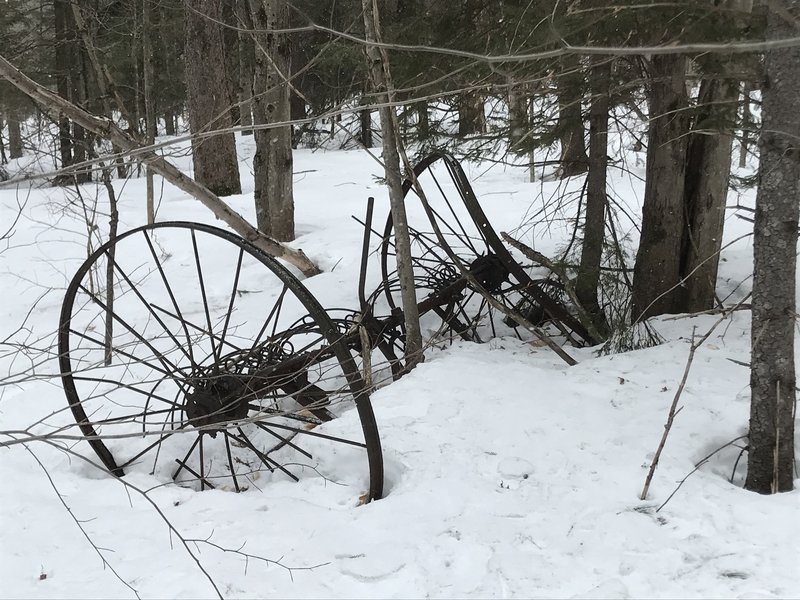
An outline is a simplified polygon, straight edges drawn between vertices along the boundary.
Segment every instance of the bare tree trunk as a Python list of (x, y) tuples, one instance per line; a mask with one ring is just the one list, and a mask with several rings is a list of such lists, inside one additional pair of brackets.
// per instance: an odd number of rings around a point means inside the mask
[[(154, 152), (149, 150), (139, 152), (143, 159), (155, 172), (180, 189), (196, 198), (241, 236), (265, 252), (277, 258), (282, 258), (295, 266), (306, 276), (312, 276), (320, 273), (319, 269), (311, 262), (301, 250), (296, 250), (262, 234), (206, 187), (184, 174), (172, 164)], [(140, 143), (107, 119), (98, 118), (57, 95), (23, 74), (6, 59), (0, 55), (0, 74), (21, 91), (50, 112), (61, 113), (79, 123), (84, 127), (120, 146), (125, 151), (140, 150)]]
[(253, 163), (255, 174), (255, 203), (258, 228), (263, 232), (281, 241), (294, 240), (293, 163), (291, 126), (290, 89), (288, 81), (290, 62), (290, 46), (287, 34), (268, 33), (272, 30), (284, 29), (289, 27), (287, 0), (250, 0), (251, 15), (256, 32), (255, 75), (253, 93), (254, 120), (257, 125), (283, 123), (287, 124), (255, 131), (256, 151)]
[(608, 332), (608, 325), (598, 299), (598, 290), (605, 229), (605, 215), (607, 196), (608, 131), (609, 109), (609, 90), (611, 74), (611, 62), (606, 58), (601, 58), (595, 61), (590, 73), (591, 106), (590, 111), (590, 145), (589, 168), (587, 176), (587, 189), (586, 214), (580, 263), (575, 291), (581, 305), (588, 315), (595, 329), (604, 337)]
[(557, 126), (561, 149), (560, 164), (558, 171), (558, 176), (563, 178), (585, 173), (588, 168), (588, 159), (585, 142), (585, 133), (581, 103), (582, 98), (583, 76), (577, 55), (565, 55), (561, 60), (561, 68), (562, 72), (557, 79), (557, 91), (559, 107), (559, 114)]
[(389, 75), (389, 67), (378, 47), (372, 44), (380, 40), (380, 28), (376, 0), (362, 0), (367, 46), (367, 58), (370, 77), (377, 96), (381, 125), (383, 157), (385, 173), (388, 184), (395, 239), (396, 258), (406, 333), (406, 347), (405, 351), (406, 369), (411, 369), (423, 360), (421, 335), (408, 227), (403, 195), (400, 161), (398, 150), (398, 129), (393, 107), (389, 107), (391, 86)]
[[(69, 44), (67, 38), (67, 17), (69, 6), (66, 0), (54, 0), (55, 61), (57, 90), (59, 95), (66, 100), (71, 100), (69, 79), (70, 69), (70, 59)], [(72, 147), (72, 134), (69, 120), (61, 114), (58, 119), (60, 164), (61, 168), (65, 168), (73, 164)]]
[(645, 190), (641, 236), (634, 269), (633, 294), (633, 319), (639, 319), (661, 314), (679, 312), (681, 308), (680, 282), (681, 278), (681, 252), (685, 220), (684, 213), (684, 191), (688, 132), (689, 128), (688, 101), (685, 82), (686, 60), (683, 56), (660, 55), (652, 57), (648, 100), (650, 122), (649, 126)]
[(750, 99), (751, 87), (749, 82), (744, 82), (742, 94), (742, 136), (739, 149), (739, 160), (738, 164), (739, 168), (745, 168), (747, 164), (747, 157), (749, 144), (750, 130), (753, 122), (750, 104)]
[(730, 176), (733, 133), (739, 90), (738, 82), (733, 80), (707, 79), (701, 83), (697, 105), (697, 117), (689, 140), (685, 187), (686, 221), (682, 274), (684, 280), (682, 312), (697, 312), (713, 308), (714, 302), (720, 250), (722, 246), (724, 215)]
[[(185, 52), (184, 61), (189, 102), (189, 122), (192, 133), (197, 134), (205, 131), (226, 129), (232, 127), (225, 67), (221, 3), (214, 0), (185, 0)], [(192, 149), (195, 179), (220, 196), (224, 196), (241, 193), (241, 189), (234, 133), (221, 133), (209, 138), (193, 139)]]
[[(250, 13), (249, 0), (236, 0), (236, 12), (237, 24), (240, 29), (238, 33), (239, 49), (239, 89), (240, 115), (241, 125), (245, 127), (251, 126), (253, 122), (252, 113), (252, 101), (255, 54), (252, 29), (252, 20)], [(253, 129), (244, 129), (241, 135), (253, 135)]]
[(424, 100), (423, 101), (415, 102), (414, 104), (417, 116), (417, 140), (422, 142), (430, 138), (431, 134), (431, 127), (428, 106), (428, 102)]
[[(157, 124), (155, 112), (153, 85), (154, 75), (153, 52), (151, 39), (152, 13), (150, 0), (142, 0), (142, 38), (144, 93), (145, 117), (145, 141), (147, 145), (151, 145), (155, 142)], [(147, 224), (155, 223), (154, 180), (152, 169), (146, 167), (146, 212)]]
[(225, 25), (222, 29), (223, 49), (225, 64), (226, 86), (230, 116), (232, 124), (237, 126), (241, 124), (241, 114), (239, 102), (241, 81), (240, 76), (239, 33), (236, 29), (238, 25), (237, 0), (228, 0), (220, 3), (222, 20)]
[[(800, 47), (766, 51), (766, 85), (762, 92), (762, 132), (760, 140), (759, 188), (757, 193), (754, 232), (754, 272), (752, 308), (751, 406), (746, 489), (765, 494), (793, 490), (794, 466), (794, 430), (796, 399), (795, 388), (794, 329), (796, 325), (796, 258), (800, 196), (800, 113), (796, 109), (796, 100), (800, 95)], [(770, 4), (767, 11), (767, 39), (783, 39), (796, 34), (794, 23), (800, 16), (800, 0), (788, 0), (782, 4), (780, 13)]]
[(23, 154), (23, 144), (21, 132), (21, 126), (19, 121), (13, 112), (9, 112), (7, 121), (9, 130), (9, 157), (12, 159), (21, 158)]
[(458, 97), (458, 131), (459, 135), (466, 135), (484, 133), (486, 132), (486, 122), (484, 108), (484, 99), (483, 94), (476, 90), (468, 90), (460, 93)]
[(371, 148), (373, 144), (372, 125), (372, 120), (371, 111), (368, 106), (359, 110), (359, 139), (362, 145), (366, 148)]
[(8, 159), (6, 153), (5, 146), (3, 138), (2, 133), (4, 127), (3, 122), (3, 116), (0, 112), (0, 166), (8, 163)]
[(163, 117), (165, 122), (165, 135), (172, 136), (176, 135), (176, 118), (174, 114), (170, 109), (164, 113)]
[(509, 121), (509, 144), (512, 151), (520, 152), (522, 150), (519, 145), (528, 132), (529, 123), (528, 118), (528, 99), (526, 87), (516, 83), (509, 77), (508, 99)]

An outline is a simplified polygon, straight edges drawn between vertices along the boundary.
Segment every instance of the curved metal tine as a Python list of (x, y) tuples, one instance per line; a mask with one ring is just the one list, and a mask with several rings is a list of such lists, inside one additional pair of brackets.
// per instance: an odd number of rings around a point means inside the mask
[(173, 473), (172, 478), (174, 480), (176, 479), (182, 469), (186, 468), (186, 464), (190, 456), (200, 441), (201, 437), (199, 434), (189, 449), (182, 461), (177, 459), (175, 459), (179, 466), (177, 470)]
[(186, 464), (181, 467), (192, 475), (197, 479), (201, 481), (201, 489), (203, 489), (203, 485), (207, 486), (211, 489), (216, 489), (216, 487), (209, 481), (204, 478), (190, 467)]
[(205, 490), (205, 483), (204, 460), (204, 453), (203, 440), (204, 434), (200, 431), (199, 438), (199, 451), (200, 473), (200, 479), (201, 491)]
[(274, 432), (262, 423), (254, 422), (255, 425), (266, 432), (278, 439), (281, 442), (271, 450), (275, 451), (284, 446), (287, 446), (306, 456), (308, 458), (313, 460), (313, 456), (308, 452), (293, 443), (288, 439)]
[(226, 451), (231, 477), (233, 481), (235, 490), (238, 494), (241, 491), (238, 482), (233, 462), (229, 439), (227, 435), (223, 435)]
[(117, 270), (137, 297), (156, 321), (164, 330), (174, 343), (190, 361), (193, 367), (196, 366), (192, 356), (177, 339), (173, 333), (155, 312), (149, 303), (139, 291), (137, 286), (133, 283), (126, 273), (118, 264), (107, 250), (105, 253), (111, 262), (114, 269)]
[[(457, 215), (447, 195), (444, 191), (438, 179), (433, 171), (429, 169), (430, 175), (451, 213), (455, 219), (459, 227), (464, 235), (465, 241), (476, 255), (481, 255), (472, 243), (471, 238), (467, 233), (466, 230)], [(448, 170), (453, 180), (453, 176), (448, 164)], [(439, 217), (442, 222), (447, 223), (447, 221), (442, 219)], [(454, 234), (458, 237), (456, 233), (448, 226)]]
[(239, 254), (232, 287), (230, 300), (227, 311), (218, 349), (219, 353), (215, 355), (215, 361), (219, 362), (221, 358), (222, 348), (226, 340), (227, 332), (235, 300), (236, 291), (238, 290), (238, 285), (244, 253), (244, 248), (239, 246)]
[[(470, 182), (457, 162), (454, 166), (450, 161), (446, 161), (446, 167), (451, 178), (460, 196), (465, 199), (470, 198), (479, 206), (479, 202)], [(475, 223), (477, 231), (486, 247), (487, 252), (491, 252), (491, 246), (484, 232), (484, 226), (490, 226), (488, 222), (484, 223)]]
[(178, 317), (179, 322), (183, 323), (184, 332), (187, 339), (187, 347), (191, 362), (195, 364), (193, 357), (193, 348), (186, 324), (183, 318), (174, 294), (164, 271), (161, 263), (156, 253), (151, 239), (146, 230), (143, 229), (142, 232), (154, 261), (156, 265), (171, 301)]
[[(298, 477), (292, 473), (282, 465), (259, 450), (255, 446), (240, 427), (236, 428), (242, 437), (240, 438), (227, 431), (224, 433), (232, 438), (243, 443), (249, 447), (269, 470), (273, 473), (276, 468), (297, 482), (300, 481)], [(268, 466), (272, 463), (272, 467)]]
[[(213, 327), (211, 321), (208, 303), (203, 276), (202, 269), (200, 262), (199, 253), (195, 231), (194, 229), (190, 229), (194, 258), (199, 281), (202, 300), (206, 318), (206, 322), (209, 332), (213, 332)], [(209, 339), (212, 349), (212, 354), (216, 356), (217, 353), (213, 335), (209, 335)]]

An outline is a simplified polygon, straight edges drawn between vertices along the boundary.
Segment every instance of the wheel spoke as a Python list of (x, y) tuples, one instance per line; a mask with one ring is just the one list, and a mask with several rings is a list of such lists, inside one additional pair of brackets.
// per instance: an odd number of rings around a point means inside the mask
[(177, 348), (179, 348), (190, 361), (193, 367), (195, 365), (192, 357), (158, 315), (152, 308), (150, 304), (139, 291), (137, 286), (131, 280), (125, 271), (121, 268), (107, 250), (106, 254), (114, 269), (120, 274), (137, 297), (156, 321), (164, 330), (173, 342)]
[(205, 316), (209, 334), (208, 338), (212, 348), (212, 355), (216, 356), (217, 352), (215, 344), (215, 336), (212, 335), (213, 329), (206, 292), (202, 269), (200, 262), (199, 253), (196, 237), (195, 230), (191, 230), (192, 245), (196, 268), (198, 277)]
[(194, 363), (191, 340), (179, 307), (172, 289), (167, 278), (160, 260), (155, 251), (155, 249), (146, 229), (143, 229), (142, 232), (148, 246), (151, 255), (159, 272), (173, 306), (178, 316), (178, 320), (184, 324), (184, 331), (187, 341), (187, 349), (193, 363)]
[[(299, 478), (292, 473), (282, 465), (264, 453), (257, 449), (240, 427), (236, 427), (241, 437), (240, 437), (228, 432), (227, 433), (230, 437), (248, 446), (271, 472), (276, 468), (291, 478), (295, 481), (299, 481)], [(271, 463), (272, 467), (269, 466)]]

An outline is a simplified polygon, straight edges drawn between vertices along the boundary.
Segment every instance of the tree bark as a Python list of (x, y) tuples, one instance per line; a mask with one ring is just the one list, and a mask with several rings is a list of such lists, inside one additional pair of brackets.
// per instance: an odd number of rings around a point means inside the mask
[[(156, 118), (153, 86), (154, 72), (151, 25), (152, 23), (151, 0), (142, 0), (142, 39), (145, 121), (145, 141), (147, 145), (151, 145), (155, 142), (157, 122)], [(152, 225), (155, 221), (154, 179), (152, 169), (146, 167), (146, 213), (147, 223)]]
[[(185, 0), (185, 52), (184, 61), (189, 102), (189, 122), (192, 133), (196, 134), (203, 131), (228, 129), (232, 126), (230, 111), (222, 28), (223, 17), (221, 3), (214, 0)], [(241, 193), (241, 188), (234, 134), (229, 132), (192, 141), (192, 150), (195, 179), (220, 196), (224, 196)]]
[(427, 99), (413, 103), (417, 116), (417, 140), (421, 142), (428, 140), (431, 136), (431, 128), (428, 103)]
[(373, 144), (372, 125), (372, 113), (368, 106), (359, 110), (359, 139), (362, 145), (366, 148), (371, 148)]
[[(255, 51), (253, 42), (252, 21), (250, 14), (249, 0), (236, 0), (236, 8), (237, 26), (241, 29), (238, 33), (239, 49), (239, 104), (240, 119), (242, 127), (249, 127), (253, 124), (252, 111), (252, 99), (254, 72)], [(253, 129), (244, 129), (241, 135), (253, 135)]]
[(682, 312), (698, 312), (713, 308), (714, 303), (720, 251), (722, 244), (724, 217), (730, 174), (734, 124), (736, 115), (739, 87), (738, 80), (706, 79), (701, 84), (698, 98), (695, 122), (689, 139), (685, 188), (686, 232), (682, 262), (683, 292)]
[[(4, 165), (8, 163), (8, 159), (6, 153), (5, 146), (3, 138), (2, 133), (4, 127), (3, 120), (4, 122), (2, 113), (0, 113), (0, 166)], [(2, 177), (4, 176), (2, 172), (0, 172), (0, 181), (3, 181)]]
[(635, 264), (632, 299), (633, 318), (637, 320), (666, 313), (681, 312), (681, 252), (685, 220), (683, 206), (688, 133), (689, 127), (688, 100), (685, 81), (686, 59), (679, 55), (659, 55), (652, 57), (648, 100), (650, 121), (648, 135), (646, 178), (641, 237)]
[(561, 60), (561, 68), (562, 72), (557, 79), (557, 91), (559, 107), (559, 114), (557, 128), (561, 146), (560, 165), (558, 171), (558, 177), (564, 178), (585, 173), (588, 168), (588, 159), (585, 142), (585, 133), (581, 103), (583, 95), (583, 76), (577, 55), (565, 55)]
[[(69, 77), (69, 67), (70, 59), (69, 44), (67, 38), (67, 17), (69, 6), (66, 0), (54, 0), (55, 63), (56, 71), (56, 82), (58, 94), (66, 100), (71, 100)], [(70, 122), (65, 116), (59, 115), (58, 119), (60, 167), (65, 168), (73, 164), (72, 149), (72, 136)]]
[(476, 90), (461, 92), (458, 97), (458, 131), (459, 135), (466, 135), (486, 133), (486, 121), (484, 109), (484, 99), (483, 94)]
[(747, 157), (750, 140), (750, 128), (753, 126), (751, 108), (750, 106), (751, 102), (750, 98), (751, 88), (749, 82), (744, 82), (742, 93), (742, 120), (741, 118), (742, 135), (739, 150), (739, 158), (738, 165), (741, 170), (747, 166)]
[(109, 120), (92, 115), (35, 82), (23, 74), (6, 59), (0, 55), (0, 74), (34, 101), (50, 111), (63, 114), (99, 136), (119, 145), (123, 150), (131, 152), (135, 151), (155, 172), (180, 189), (196, 198), (241, 236), (265, 252), (277, 258), (282, 258), (299, 269), (306, 276), (316, 275), (321, 272), (305, 255), (301, 250), (296, 250), (268, 237), (261, 233), (205, 186), (184, 174), (173, 165), (151, 150), (140, 150), (140, 143)]
[(605, 229), (605, 216), (607, 197), (606, 183), (607, 185), (609, 98), (609, 90), (611, 74), (611, 63), (606, 57), (595, 61), (590, 73), (591, 106), (590, 111), (590, 152), (587, 179), (586, 213), (580, 262), (575, 290), (579, 302), (590, 318), (594, 327), (604, 338), (608, 332), (608, 324), (598, 300), (598, 290)]
[(21, 158), (23, 154), (23, 145), (21, 133), (21, 126), (19, 121), (13, 113), (9, 113), (7, 119), (9, 131), (9, 157), (12, 159)]
[[(788, 491), (793, 489), (794, 467), (795, 376), (794, 331), (796, 324), (796, 259), (800, 197), (800, 113), (796, 109), (796, 100), (800, 95), (800, 47), (766, 51), (766, 84), (762, 92), (762, 132), (760, 140), (759, 188), (757, 193), (754, 232), (754, 272), (752, 306), (751, 405), (746, 489), (765, 494)], [(782, 4), (781, 15), (769, 4), (767, 11), (767, 39), (783, 39), (796, 33), (793, 22), (800, 17), (800, 0), (788, 0)]]
[(397, 269), (400, 286), (406, 336), (405, 359), (405, 369), (412, 369), (423, 360), (423, 351), (409, 234), (403, 194), (399, 151), (398, 126), (393, 107), (389, 106), (392, 91), (387, 60), (376, 45), (370, 44), (380, 40), (380, 28), (376, 0), (362, 0), (366, 39), (368, 43), (366, 47), (369, 74), (380, 106), (379, 111), (381, 126), (384, 169), (389, 189), (389, 195), (395, 238)]
[(239, 39), (239, 33), (236, 28), (238, 21), (236, 0), (228, 0), (221, 3), (222, 22), (227, 26), (222, 27), (223, 49), (225, 64), (226, 86), (230, 116), (232, 124), (237, 126), (241, 124), (241, 118), (239, 101), (240, 97), (240, 87), (241, 83), (240, 74)]
[(290, 96), (290, 87), (288, 81), (290, 62), (290, 44), (287, 34), (268, 33), (270, 30), (285, 29), (290, 26), (287, 0), (250, 0), (251, 14), (256, 33), (255, 74), (253, 92), (253, 105), (254, 121), (256, 125), (285, 124), (255, 131), (256, 151), (253, 164), (255, 175), (255, 201), (258, 229), (278, 240), (287, 241), (294, 239), (293, 165)]
[(526, 86), (518, 84), (509, 77), (508, 99), (509, 121), (509, 143), (511, 151), (520, 152), (524, 152), (524, 149), (519, 146), (528, 132), (529, 125), (528, 116), (528, 99)]

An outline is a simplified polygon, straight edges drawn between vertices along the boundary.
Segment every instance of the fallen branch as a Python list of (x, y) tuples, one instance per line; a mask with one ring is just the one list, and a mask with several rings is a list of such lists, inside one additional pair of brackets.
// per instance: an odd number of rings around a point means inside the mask
[(245, 239), (263, 251), (277, 258), (282, 258), (299, 269), (306, 276), (311, 276), (321, 273), (320, 269), (300, 250), (294, 249), (263, 234), (206, 187), (183, 173), (171, 163), (151, 150), (142, 150), (142, 144), (133, 136), (119, 127), (110, 119), (97, 117), (66, 100), (26, 76), (4, 57), (0, 54), (0, 75), (29, 97), (35, 102), (52, 111), (62, 113), (81, 126), (126, 151), (138, 151), (149, 168), (180, 189), (196, 198), (214, 213), (217, 218), (223, 221)]

